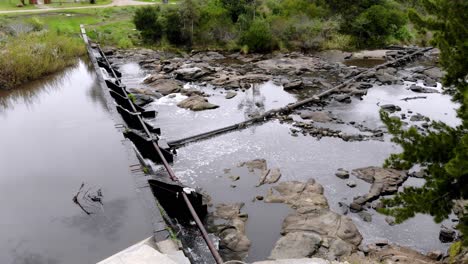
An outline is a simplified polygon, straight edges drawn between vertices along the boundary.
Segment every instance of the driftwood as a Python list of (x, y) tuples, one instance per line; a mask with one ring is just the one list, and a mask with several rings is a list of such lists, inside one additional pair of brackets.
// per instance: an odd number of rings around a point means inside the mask
[(405, 101), (412, 100), (421, 99), (425, 99), (428, 97), (426, 96), (416, 96), (414, 97), (407, 97), (400, 100)]

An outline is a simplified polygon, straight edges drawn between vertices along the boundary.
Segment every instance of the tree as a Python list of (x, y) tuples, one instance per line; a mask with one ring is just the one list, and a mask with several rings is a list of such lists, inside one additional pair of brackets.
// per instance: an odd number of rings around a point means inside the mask
[[(435, 221), (439, 222), (447, 218), (452, 211), (455, 200), (468, 200), (468, 114), (467, 110), (468, 102), (468, 29), (465, 24), (468, 19), (468, 0), (422, 0), (425, 8), (430, 16), (422, 17), (414, 11), (409, 12), (410, 19), (419, 27), (434, 31), (434, 42), (440, 50), (440, 64), (447, 71), (443, 81), (445, 86), (454, 88), (453, 100), (461, 105), (457, 113), (463, 124), (456, 127), (451, 127), (440, 122), (432, 122), (426, 134), (421, 134), (414, 127), (407, 130), (402, 129), (401, 121), (391, 118), (385, 113), (381, 111), (381, 116), (389, 131), (394, 136), (392, 140), (403, 148), (403, 152), (398, 154), (392, 154), (384, 165), (401, 169), (408, 169), (415, 165), (420, 165), (426, 168), (426, 183), (420, 188), (412, 187), (406, 188), (392, 198), (384, 200), (385, 208), (380, 211), (395, 217), (398, 223), (412, 217), (417, 213), (426, 213), (434, 217)], [(468, 217), (467, 213), (462, 213), (460, 221), (457, 227), (463, 235), (462, 239), (464, 244), (468, 246)]]
[(184, 0), (180, 5), (180, 10), (184, 18), (186, 23), (190, 28), (190, 42), (193, 43), (194, 33), (194, 25), (198, 23), (198, 21), (200, 18), (200, 6), (198, 5), (198, 1), (188, 0)]

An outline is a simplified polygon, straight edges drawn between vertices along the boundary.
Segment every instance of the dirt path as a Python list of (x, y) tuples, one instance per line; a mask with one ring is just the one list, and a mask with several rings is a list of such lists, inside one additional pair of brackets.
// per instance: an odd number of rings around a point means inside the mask
[(45, 8), (18, 10), (8, 10), (0, 11), (0, 14), (21, 13), (38, 13), (54, 11), (69, 10), (87, 9), (104, 8), (120, 6), (130, 6), (147, 5), (160, 4), (158, 3), (146, 2), (142, 2), (131, 0), (113, 0), (113, 2), (109, 4), (105, 5), (92, 5), (80, 7), (60, 8), (48, 7), (50, 8)]

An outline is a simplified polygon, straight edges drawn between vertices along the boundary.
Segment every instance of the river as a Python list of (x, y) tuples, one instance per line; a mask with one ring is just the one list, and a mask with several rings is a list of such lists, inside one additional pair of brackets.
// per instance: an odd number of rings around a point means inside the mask
[[(356, 196), (366, 194), (371, 184), (352, 177), (358, 185), (354, 188), (349, 188), (344, 181), (334, 175), (338, 168), (352, 169), (370, 166), (381, 166), (390, 154), (400, 151), (399, 147), (392, 143), (388, 134), (381, 140), (374, 140), (355, 142), (346, 142), (337, 138), (325, 137), (319, 140), (310, 136), (291, 136), (291, 125), (274, 120), (268, 122), (189, 144), (180, 148), (174, 163), (174, 169), (178, 177), (189, 186), (200, 187), (212, 197), (214, 203), (245, 203), (243, 211), (249, 215), (246, 228), (247, 234), (252, 243), (247, 260), (248, 262), (266, 259), (280, 235), (281, 223), (291, 209), (281, 204), (270, 204), (254, 200), (257, 195), (265, 195), (270, 185), (255, 187), (260, 176), (250, 172), (245, 168), (238, 167), (239, 163), (255, 159), (265, 159), (270, 168), (277, 167), (281, 169), (282, 175), (281, 181), (295, 180), (304, 181), (313, 178), (323, 185), (331, 209), (340, 213), (338, 202), (348, 203)], [(146, 106), (148, 109), (160, 111), (157, 118), (151, 121), (162, 129), (162, 136), (170, 140), (175, 140), (246, 120), (249, 115), (284, 106), (297, 100), (298, 94), (291, 94), (269, 81), (240, 92), (232, 99), (226, 101), (224, 90), (205, 85), (186, 84), (184, 88), (197, 88), (208, 94), (209, 101), (220, 106), (218, 109), (196, 112), (177, 107), (176, 104), (187, 97), (180, 94), (165, 96)], [(331, 102), (324, 110), (332, 112), (338, 118), (346, 122), (342, 125), (328, 123), (321, 125), (352, 133), (360, 132), (348, 124), (352, 120), (372, 128), (384, 128), (379, 116), (379, 104), (398, 104), (402, 109), (402, 113), (409, 111), (423, 114), (435, 120), (440, 120), (452, 125), (458, 125), (460, 121), (455, 117), (457, 105), (450, 101), (450, 96), (438, 93), (427, 94), (427, 100), (401, 101), (405, 97), (418, 95), (408, 90), (411, 83), (399, 85), (375, 85), (362, 100), (354, 100), (349, 104)], [(391, 226), (385, 222), (385, 216), (372, 211), (372, 222), (366, 222), (354, 213), (347, 214), (358, 227), (364, 238), (363, 244), (384, 240), (424, 252), (435, 250), (445, 251), (449, 246), (438, 241), (440, 224), (435, 223), (429, 215), (419, 215), (399, 225)], [(146, 88), (142, 81), (148, 73), (136, 63), (130, 60), (118, 65), (123, 74), (123, 82), (129, 87)], [(410, 178), (403, 185), (419, 185), (423, 183), (422, 179)], [(240, 180), (233, 182), (228, 176), (240, 176)], [(445, 221), (445, 225), (452, 226), (451, 221)], [(440, 83), (437, 89), (441, 90)]]
[[(57, 74), (11, 91), (0, 91), (0, 199), (3, 203), (0, 221), (0, 264), (74, 264), (95, 263), (151, 235), (152, 231), (151, 220), (137, 192), (136, 182), (129, 169), (131, 163), (121, 134), (115, 127), (113, 117), (108, 108), (102, 90), (96, 82), (96, 76), (89, 64), (80, 60), (77, 65)], [(91, 193), (102, 193), (102, 203), (82, 202), (84, 208), (92, 214), (88, 215), (71, 200), (84, 182), (83, 189)]]

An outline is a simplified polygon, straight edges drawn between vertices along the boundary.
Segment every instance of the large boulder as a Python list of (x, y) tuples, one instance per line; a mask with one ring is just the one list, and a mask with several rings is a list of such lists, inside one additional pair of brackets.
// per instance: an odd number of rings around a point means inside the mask
[(346, 217), (329, 210), (328, 204), (323, 192), (323, 187), (314, 180), (311, 179), (305, 183), (296, 181), (282, 182), (270, 189), (265, 198), (265, 202), (274, 203), (284, 203), (289, 205), (296, 211), (286, 217), (283, 222), (281, 234), (284, 234), (276, 243), (270, 257), (275, 259), (290, 258), (299, 258), (315, 256), (320, 256), (333, 259), (349, 255), (356, 250), (362, 240), (362, 236), (352, 221)]
[(318, 235), (313, 233), (297, 232), (291, 232), (280, 238), (276, 243), (273, 249), (269, 258), (272, 259), (283, 259), (296, 258), (309, 257), (313, 255), (317, 251), (321, 244), (322, 238)]
[(185, 99), (177, 104), (177, 106), (195, 111), (200, 111), (205, 110), (218, 108), (220, 106), (209, 103), (207, 99), (202, 96), (198, 95), (194, 95)]
[(188, 81), (193, 81), (197, 80), (207, 74), (207, 71), (200, 69), (202, 68), (196, 67), (191, 67), (187, 68), (181, 68), (173, 72), (175, 74), (176, 78), (176, 79)]
[(182, 83), (176, 80), (168, 79), (158, 79), (150, 84), (151, 89), (152, 89), (160, 93), (165, 96), (174, 93), (180, 92), (180, 91), (182, 87)]
[(220, 252), (226, 259), (235, 260), (242, 260), (247, 256), (251, 243), (245, 233), (245, 226), (248, 218), (246, 214), (241, 213), (241, 209), (244, 204), (242, 203), (237, 203), (233, 204), (218, 204), (212, 216), (212, 225), (209, 227), (220, 237)]

